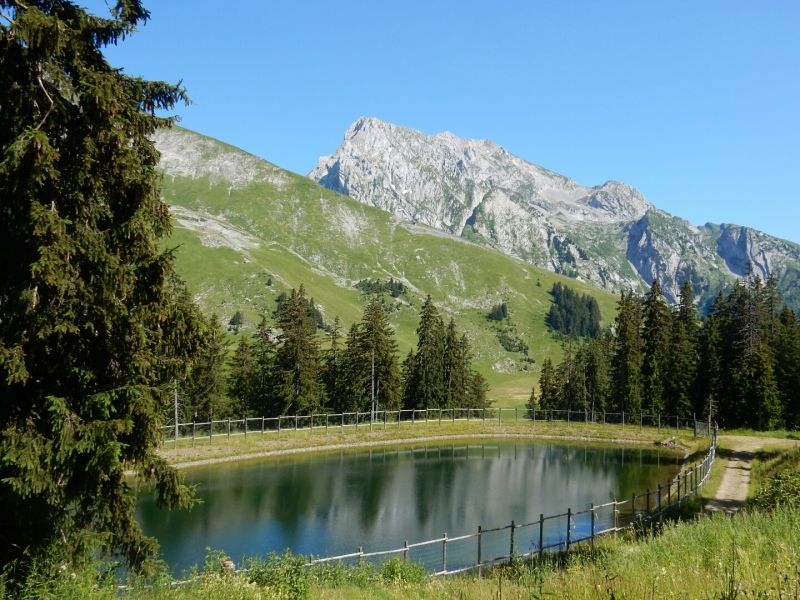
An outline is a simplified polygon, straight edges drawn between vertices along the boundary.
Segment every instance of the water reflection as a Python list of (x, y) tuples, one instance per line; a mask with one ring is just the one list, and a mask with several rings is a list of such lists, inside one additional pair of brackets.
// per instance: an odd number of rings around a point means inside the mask
[(403, 540), (418, 541), (440, 537), (445, 530), (453, 535), (474, 531), (479, 524), (487, 528), (506, 524), (513, 518), (519, 523), (536, 520), (539, 516), (564, 512), (568, 506), (579, 511), (614, 497), (625, 498), (672, 476), (679, 460), (651, 449), (599, 448), (518, 442), (489, 442), (395, 449), (374, 449), (369, 452), (289, 457), (252, 463), (221, 465), (187, 472), (187, 480), (196, 486), (203, 503), (190, 512), (158, 510), (151, 494), (142, 494), (138, 501), (138, 519), (146, 533), (158, 537), (164, 558), (176, 573), (203, 560), (206, 546), (224, 550), (236, 560), (288, 547), (297, 552), (325, 555), (350, 552), (362, 545), (368, 550), (402, 546)]

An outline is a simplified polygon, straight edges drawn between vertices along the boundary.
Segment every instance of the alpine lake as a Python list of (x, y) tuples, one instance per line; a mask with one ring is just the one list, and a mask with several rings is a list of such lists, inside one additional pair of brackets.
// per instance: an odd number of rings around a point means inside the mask
[[(162, 558), (175, 575), (186, 574), (193, 565), (201, 565), (209, 549), (224, 551), (239, 567), (245, 557), (262, 557), (285, 549), (317, 557), (402, 548), (408, 543), (475, 533), (480, 525), (484, 530), (509, 526), (513, 519), (519, 528), (512, 542), (517, 553), (536, 551), (541, 535), (546, 545), (566, 543), (568, 525), (565, 518), (548, 519), (540, 532), (539, 517), (583, 511), (614, 499), (630, 499), (632, 494), (654, 490), (677, 473), (683, 458), (674, 450), (643, 446), (622, 446), (516, 440), (478, 439), (467, 442), (402, 446), (295, 455), (194, 468), (183, 471), (187, 483), (195, 487), (200, 503), (190, 510), (172, 511), (157, 507), (154, 494), (142, 490), (137, 497), (137, 518), (145, 533), (159, 540)], [(446, 566), (450, 569), (475, 563), (476, 539), (449, 544)], [(509, 528), (484, 534), (482, 553), (485, 561), (509, 553)], [(409, 558), (420, 562), (432, 571), (441, 569), (442, 543), (411, 549)], [(595, 531), (614, 525), (613, 506), (596, 511)], [(571, 521), (573, 539), (587, 536), (588, 513)]]

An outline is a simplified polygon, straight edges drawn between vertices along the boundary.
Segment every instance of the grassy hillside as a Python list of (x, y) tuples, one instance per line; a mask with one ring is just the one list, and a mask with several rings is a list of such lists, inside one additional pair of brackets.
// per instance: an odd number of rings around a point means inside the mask
[[(216, 312), (224, 324), (239, 309), (246, 315), (245, 331), (256, 326), (260, 314), (272, 312), (277, 294), (303, 283), (328, 320), (338, 315), (345, 328), (360, 317), (365, 298), (353, 285), (363, 278), (400, 279), (410, 291), (396, 300), (392, 317), (402, 356), (414, 345), (418, 309), (426, 293), (431, 295), (446, 317), (452, 316), (472, 340), (477, 364), (492, 386), (490, 397), (503, 406), (524, 404), (544, 356), (558, 358), (562, 349), (543, 323), (551, 302), (549, 290), (557, 280), (597, 298), (605, 324), (613, 319), (616, 297), (582, 283), (538, 269), (500, 253), (438, 232), (398, 222), (389, 214), (327, 190), (304, 177), (288, 172), (229, 146), (184, 130), (171, 130), (159, 138), (165, 172), (162, 195), (173, 208), (175, 230), (167, 245), (176, 246), (177, 268), (206, 312)], [(511, 335), (528, 344), (530, 361), (520, 352), (507, 352), (498, 341), (497, 326), (485, 318), (492, 305), (507, 301), (511, 318), (503, 324)]]

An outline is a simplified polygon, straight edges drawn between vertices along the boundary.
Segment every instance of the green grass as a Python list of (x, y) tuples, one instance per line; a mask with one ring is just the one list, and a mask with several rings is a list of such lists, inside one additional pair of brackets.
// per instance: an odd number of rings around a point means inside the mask
[[(257, 182), (232, 190), (227, 183), (212, 181), (208, 178), (165, 177), (162, 193), (169, 204), (215, 220), (217, 224), (244, 237), (250, 247), (236, 250), (196, 224), (177, 224), (167, 246), (176, 247), (176, 268), (206, 312), (216, 312), (225, 324), (237, 309), (246, 315), (245, 332), (252, 332), (263, 312), (271, 313), (277, 293), (304, 284), (329, 321), (339, 315), (345, 328), (360, 318), (365, 299), (351, 286), (362, 278), (401, 279), (411, 288), (391, 317), (402, 357), (414, 346), (418, 310), (426, 294), (430, 294), (447, 320), (452, 316), (471, 339), (477, 367), (491, 384), (490, 398), (502, 406), (524, 406), (545, 356), (559, 361), (561, 346), (544, 324), (551, 302), (549, 290), (558, 281), (597, 298), (605, 325), (613, 322), (617, 297), (580, 282), (545, 271), (485, 247), (419, 227), (403, 226), (387, 213), (327, 190), (308, 179), (262, 162)], [(523, 354), (504, 351), (485, 314), (500, 301), (508, 302), (510, 320), (535, 362), (525, 363)], [(245, 157), (239, 150), (184, 130), (182, 134), (207, 142), (206, 156)], [(269, 277), (274, 285), (265, 285)]]
[[(303, 568), (303, 558), (290, 555), (275, 556), (246, 565), (251, 571), (227, 575), (221, 566), (222, 555), (212, 553), (193, 581), (174, 587), (167, 576), (146, 582), (133, 582), (124, 597), (134, 599), (236, 599), (308, 598), (324, 600), (376, 599), (459, 599), (463, 600), (553, 598), (607, 599), (612, 598), (796, 598), (800, 590), (800, 512), (780, 508), (770, 512), (741, 513), (732, 518), (719, 514), (709, 518), (668, 523), (657, 533), (631, 534), (605, 538), (593, 549), (581, 545), (566, 556), (551, 556), (543, 560), (492, 569), (482, 577), (464, 576), (437, 579), (424, 577), (419, 567), (396, 560), (378, 569), (366, 565), (347, 567), (333, 565), (309, 570)], [(91, 568), (77, 571), (68, 570), (31, 585), (19, 598), (110, 599), (119, 597), (113, 582), (99, 578)]]
[[(528, 437), (589, 439), (597, 441), (614, 442), (624, 440), (640, 443), (657, 444), (673, 437), (675, 432), (648, 427), (627, 426), (623, 429), (618, 425), (548, 422), (513, 421), (513, 414), (507, 414), (499, 424), (496, 419), (448, 422), (445, 418), (441, 423), (419, 421), (413, 424), (403, 421), (400, 426), (388, 422), (386, 429), (377, 424), (370, 430), (369, 425), (361, 425), (357, 430), (352, 426), (341, 429), (332, 424), (326, 434), (323, 427), (312, 430), (282, 430), (280, 438), (275, 431), (264, 434), (251, 432), (247, 437), (241, 436), (207, 438), (198, 436), (193, 447), (190, 440), (180, 440), (177, 449), (167, 440), (160, 451), (173, 465), (203, 460), (221, 459), (285, 451), (305, 451), (322, 450), (330, 446), (344, 446), (354, 448), (358, 445), (373, 444), (400, 443), (405, 440), (449, 436), (467, 436), (478, 439), (482, 436), (501, 435)], [(682, 447), (675, 452), (704, 453), (709, 443), (707, 438), (694, 438), (689, 431), (682, 431), (675, 441)]]

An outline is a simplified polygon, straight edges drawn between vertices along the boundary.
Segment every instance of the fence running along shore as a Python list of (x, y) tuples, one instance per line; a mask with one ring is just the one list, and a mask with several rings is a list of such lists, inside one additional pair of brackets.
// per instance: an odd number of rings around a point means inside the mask
[(524, 523), (511, 522), (507, 525), (490, 528), (479, 527), (472, 533), (450, 536), (446, 533), (437, 538), (413, 543), (405, 542), (402, 547), (377, 551), (365, 552), (361, 546), (355, 552), (336, 556), (312, 558), (306, 565), (310, 566), (336, 561), (370, 561), (379, 562), (393, 556), (419, 562), (436, 577), (472, 571), (480, 573), (482, 569), (513, 560), (540, 557), (549, 552), (567, 552), (578, 543), (594, 545), (595, 539), (601, 536), (622, 531), (642, 523), (661, 519), (666, 511), (679, 505), (697, 493), (709, 477), (717, 449), (717, 431), (711, 428), (712, 441), (710, 449), (701, 462), (684, 467), (674, 478), (622, 501), (617, 499), (574, 512), (570, 507), (565, 513), (547, 516), (540, 514), (539, 519)]
[(217, 439), (256, 435), (281, 437), (282, 432), (306, 430), (311, 433), (323, 431), (327, 433), (336, 431), (388, 429), (414, 426), (419, 423), (434, 424), (465, 422), (480, 424), (523, 422), (560, 422), (570, 424), (614, 424), (638, 428), (651, 427), (668, 432), (693, 431), (694, 435), (709, 435), (711, 430), (710, 423), (676, 416), (636, 414), (621, 412), (611, 412), (514, 408), (454, 408), (450, 409), (428, 409), (314, 414), (217, 420), (166, 425), (162, 427), (163, 442), (176, 446), (180, 443), (195, 443)]

